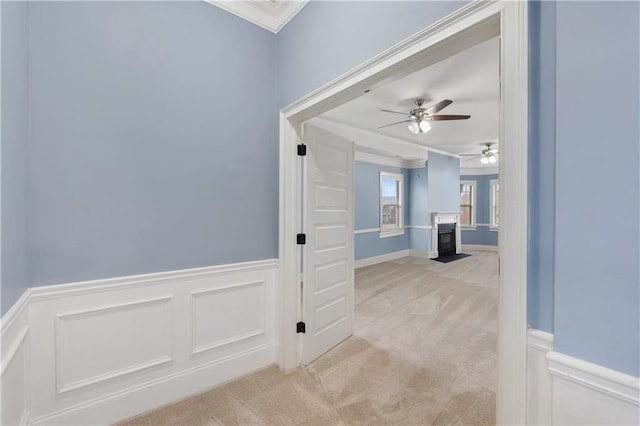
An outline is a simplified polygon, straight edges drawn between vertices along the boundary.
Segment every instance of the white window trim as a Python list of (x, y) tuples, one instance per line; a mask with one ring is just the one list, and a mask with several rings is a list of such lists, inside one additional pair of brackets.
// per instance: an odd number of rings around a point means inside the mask
[[(385, 238), (402, 235), (404, 234), (404, 175), (402, 174), (380, 171), (379, 192), (379, 210), (380, 234), (380, 238)], [(391, 178), (399, 181), (399, 228), (387, 231), (383, 231), (382, 215), (383, 201), (382, 190), (383, 178)]]
[[(495, 232), (499, 231), (499, 222), (497, 225), (495, 222), (495, 214), (494, 216), (495, 209), (494, 204), (495, 198), (495, 185), (499, 185), (499, 179), (490, 179), (490, 197), (489, 204), (490, 208), (489, 223), (489, 230)], [(499, 194), (498, 196), (498, 204), (499, 202)], [(499, 193), (499, 188), (498, 191)]]
[(476, 214), (477, 206), (476, 202), (477, 184), (477, 180), (461, 180), (459, 185), (467, 184), (472, 186), (471, 203), (472, 210), (471, 219), (471, 224), (469, 225), (461, 224), (461, 230), (476, 230)]

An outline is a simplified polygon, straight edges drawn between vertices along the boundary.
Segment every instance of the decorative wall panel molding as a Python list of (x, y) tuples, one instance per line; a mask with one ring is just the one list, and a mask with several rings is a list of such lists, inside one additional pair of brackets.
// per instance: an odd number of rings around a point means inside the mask
[[(267, 322), (265, 304), (265, 281), (243, 283), (193, 292), (191, 301), (192, 317), (192, 355), (196, 354), (264, 335)], [(215, 322), (224, 317), (224, 322)]]
[(276, 260), (260, 261), (60, 285), (30, 289), (2, 320), (2, 387), (12, 392), (2, 392), (2, 424), (111, 424), (200, 392), (235, 378), (276, 363), (276, 302), (278, 286), (278, 264)]
[(56, 386), (58, 394), (78, 389), (168, 363), (173, 361), (173, 342), (171, 336), (172, 313), (170, 304), (173, 296), (162, 297), (90, 309), (72, 313), (58, 314), (56, 318), (55, 340), (56, 352)]

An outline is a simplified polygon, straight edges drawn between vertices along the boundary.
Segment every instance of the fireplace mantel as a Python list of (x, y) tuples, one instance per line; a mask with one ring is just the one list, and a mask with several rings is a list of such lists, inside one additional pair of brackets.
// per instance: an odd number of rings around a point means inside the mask
[(431, 250), (429, 253), (429, 258), (436, 258), (439, 256), (438, 249), (438, 224), (455, 224), (456, 249), (456, 253), (461, 253), (462, 251), (461, 237), (460, 214), (462, 212), (456, 211), (458, 212), (431, 212), (432, 228), (432, 233), (431, 231), (432, 239)]

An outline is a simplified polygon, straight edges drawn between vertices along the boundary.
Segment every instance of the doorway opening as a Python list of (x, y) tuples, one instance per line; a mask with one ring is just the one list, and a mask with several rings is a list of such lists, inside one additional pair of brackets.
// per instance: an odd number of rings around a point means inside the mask
[(527, 4), (506, 1), (486, 3), (475, 2), (384, 53), (344, 76), (283, 110), (280, 119), (280, 319), (280, 368), (290, 370), (299, 365), (303, 342), (295, 331), (295, 325), (301, 318), (300, 260), (301, 254), (296, 245), (296, 234), (301, 231), (300, 204), (300, 166), (297, 161), (295, 148), (300, 142), (302, 123), (319, 114), (358, 96), (366, 90), (439, 61), (491, 37), (501, 36), (501, 120), (500, 124), (501, 160), (500, 166), (501, 186), (500, 224), (501, 228), (499, 250), (501, 263), (500, 278), (498, 341), (499, 367), (497, 402), (497, 423), (524, 423), (526, 410), (526, 276), (527, 224)]

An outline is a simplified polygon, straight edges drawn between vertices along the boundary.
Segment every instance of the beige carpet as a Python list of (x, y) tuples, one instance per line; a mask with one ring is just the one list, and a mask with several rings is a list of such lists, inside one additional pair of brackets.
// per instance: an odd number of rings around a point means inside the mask
[(286, 376), (274, 366), (207, 392), (122, 423), (128, 425), (332, 425), (382, 424), (386, 425), (495, 424), (495, 393), (497, 377), (496, 339), (497, 321), (497, 256), (488, 252), (469, 252), (472, 256), (446, 264), (410, 257), (356, 270), (356, 302), (355, 335), (333, 349), (310, 365)]

